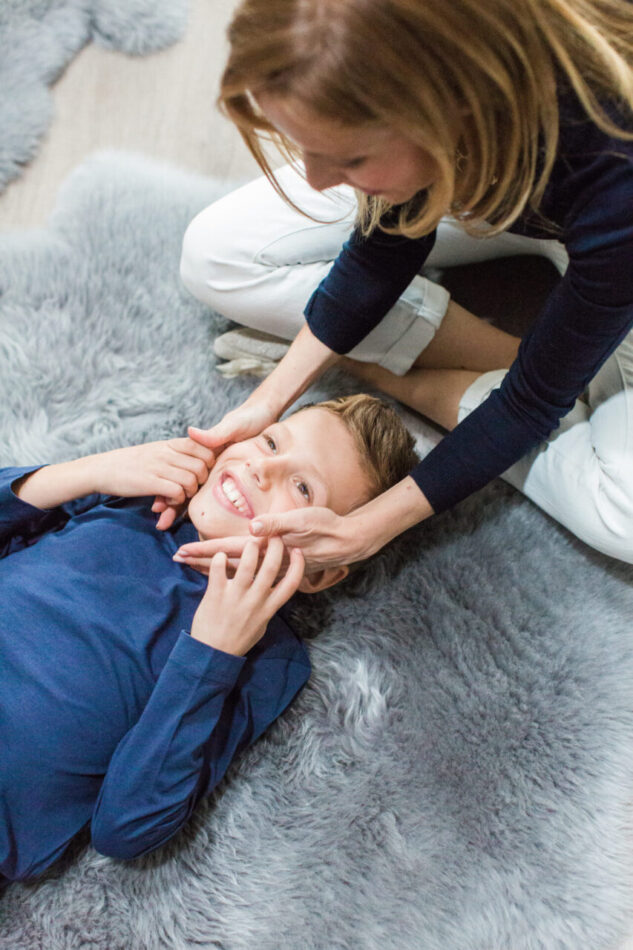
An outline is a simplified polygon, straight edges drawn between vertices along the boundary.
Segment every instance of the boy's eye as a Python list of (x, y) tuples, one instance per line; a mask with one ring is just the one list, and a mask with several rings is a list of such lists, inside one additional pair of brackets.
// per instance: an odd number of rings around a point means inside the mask
[(309, 501), (311, 496), (310, 495), (310, 490), (305, 482), (298, 482), (297, 487), (299, 491), (305, 499), (305, 500)]
[(264, 434), (263, 437), (266, 444), (270, 450), (274, 453), (277, 451), (277, 446), (275, 441), (269, 434)]

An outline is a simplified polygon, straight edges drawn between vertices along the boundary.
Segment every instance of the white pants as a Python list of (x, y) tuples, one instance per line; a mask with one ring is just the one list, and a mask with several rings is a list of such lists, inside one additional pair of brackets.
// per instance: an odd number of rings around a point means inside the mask
[[(203, 210), (189, 225), (183, 241), (181, 278), (191, 293), (234, 322), (292, 340), (304, 324), (303, 312), (308, 299), (330, 268), (353, 227), (356, 211), (355, 193), (344, 185), (319, 194), (288, 166), (276, 174), (296, 204), (318, 220), (314, 221), (296, 212), (281, 199), (264, 177), (249, 183)], [(605, 363), (589, 386), (587, 403), (578, 401), (549, 440), (512, 466), (503, 477), (589, 545), (613, 557), (633, 564), (633, 330)], [(355, 359), (374, 362), (402, 376), (433, 337), (448, 307), (448, 292), (424, 277), (417, 275), (387, 316), (349, 355)], [(481, 241), (468, 235), (450, 218), (439, 225), (436, 244), (426, 263), (427, 267), (445, 267), (522, 254), (540, 254), (551, 260), (562, 275), (567, 267), (567, 252), (558, 241), (527, 238), (507, 233)], [(504, 376), (505, 369), (481, 375), (462, 397), (459, 415), (460, 420), (481, 403)]]

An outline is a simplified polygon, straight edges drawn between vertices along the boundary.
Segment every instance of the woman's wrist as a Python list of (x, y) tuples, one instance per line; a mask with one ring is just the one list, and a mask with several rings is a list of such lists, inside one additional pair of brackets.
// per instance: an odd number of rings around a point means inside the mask
[(432, 507), (411, 476), (407, 476), (405, 479), (345, 517), (349, 523), (350, 537), (355, 538), (358, 549), (358, 560), (370, 557), (397, 536), (433, 514)]
[(305, 390), (313, 382), (330, 366), (337, 362), (340, 357), (314, 336), (306, 323), (291, 345), (287, 353), (270, 375), (260, 384), (247, 401), (266, 405), (270, 412), (272, 420), (276, 420)]

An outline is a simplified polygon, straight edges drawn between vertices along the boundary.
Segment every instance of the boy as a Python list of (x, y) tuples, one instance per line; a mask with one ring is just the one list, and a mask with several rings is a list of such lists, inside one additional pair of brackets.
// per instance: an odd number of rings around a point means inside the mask
[[(179, 547), (192, 541), (248, 534), (249, 521), (257, 515), (317, 504), (344, 515), (402, 478), (414, 462), (413, 441), (394, 412), (370, 396), (352, 396), (302, 409), (253, 439), (230, 445), (214, 460), (210, 451), (186, 438), (135, 446), (42, 468), (0, 469), (0, 664), (0, 883), (35, 876), (51, 865), (81, 828), (90, 822), (93, 844), (103, 853), (122, 859), (142, 855), (164, 843), (188, 820), (197, 802), (220, 781), (233, 757), (258, 738), (305, 684), (310, 670), (307, 652), (278, 611), (297, 589), (314, 593), (346, 576), (348, 567), (324, 568), (305, 575), (301, 553), (292, 550), (288, 567), (282, 570), (283, 544), (273, 537), (260, 564), (257, 542), (247, 545), (231, 578), (224, 553), (214, 556), (207, 578), (185, 563), (174, 563)], [(150, 497), (158, 493), (177, 505), (189, 497), (188, 516), (157, 532)]]

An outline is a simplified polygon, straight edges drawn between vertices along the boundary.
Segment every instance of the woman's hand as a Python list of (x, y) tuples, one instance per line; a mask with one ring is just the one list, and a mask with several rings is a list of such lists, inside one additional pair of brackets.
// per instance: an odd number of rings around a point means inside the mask
[(227, 576), (227, 556), (223, 553), (216, 554), (211, 561), (207, 590), (194, 616), (191, 631), (191, 636), (216, 649), (239, 656), (246, 654), (263, 636), (268, 622), (276, 612), (297, 590), (304, 573), (304, 561), (300, 552), (294, 548), (290, 553), (289, 567), (277, 582), (284, 555), (284, 546), (279, 538), (272, 538), (258, 569), (259, 545), (248, 538), (233, 577)]
[(189, 427), (188, 432), (191, 439), (204, 446), (211, 449), (217, 454), (227, 444), (244, 440), (257, 435), (264, 429), (277, 419), (274, 412), (266, 402), (255, 401), (247, 402), (226, 414), (219, 423), (209, 429), (205, 430), (194, 427)]
[[(399, 534), (433, 514), (433, 509), (412, 478), (408, 476), (387, 491), (346, 515), (338, 515), (328, 508), (312, 507), (259, 516), (251, 522), (250, 527), (262, 550), (271, 537), (279, 536), (287, 548), (298, 548), (304, 556), (306, 574), (330, 567), (337, 567), (368, 558)], [(203, 573), (207, 573), (211, 557), (219, 551), (225, 552), (230, 566), (236, 563), (248, 540), (245, 536), (189, 543), (181, 547), (175, 556), (175, 560), (185, 563)]]
[[(251, 531), (257, 531), (256, 539), (262, 552), (275, 536), (279, 536), (286, 548), (299, 548), (305, 560), (305, 568), (308, 573), (328, 567), (334, 567), (348, 564), (366, 557), (371, 553), (371, 539), (363, 538), (360, 523), (350, 515), (343, 517), (326, 508), (309, 508), (258, 517), (251, 525)], [(241, 554), (249, 543), (253, 543), (253, 538), (241, 536), (193, 542), (182, 546), (173, 558), (177, 561), (185, 564), (207, 575), (213, 558), (219, 551), (226, 555), (228, 568), (236, 568)]]

